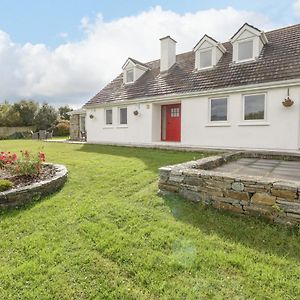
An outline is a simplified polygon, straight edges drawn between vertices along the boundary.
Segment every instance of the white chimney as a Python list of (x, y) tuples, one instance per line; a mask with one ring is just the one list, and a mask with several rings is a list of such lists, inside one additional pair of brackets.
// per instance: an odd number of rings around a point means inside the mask
[(161, 43), (161, 51), (160, 68), (160, 72), (162, 73), (166, 72), (173, 66), (176, 61), (176, 44), (177, 42), (169, 36), (167, 36), (160, 39)]

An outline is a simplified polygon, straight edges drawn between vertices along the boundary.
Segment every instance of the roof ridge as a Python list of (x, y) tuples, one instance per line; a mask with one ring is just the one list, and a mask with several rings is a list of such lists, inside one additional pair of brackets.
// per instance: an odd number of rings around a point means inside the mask
[(269, 31), (264, 32), (266, 33), (266, 34), (277, 31), (288, 29), (288, 28), (300, 26), (300, 23), (295, 24), (291, 25), (290, 25), (283, 27), (275, 29), (273, 29)]
[[(300, 66), (298, 63), (300, 52), (300, 24), (294, 24), (288, 26), (271, 30), (266, 33), (273, 46), (267, 47), (258, 60), (252, 63), (237, 65), (232, 65), (232, 55), (231, 44), (229, 40), (221, 44), (228, 50), (227, 55), (224, 55), (217, 67), (204, 72), (194, 72), (194, 57), (195, 53), (190, 49), (182, 53), (177, 53), (177, 67), (173, 68), (166, 77), (159, 76), (159, 63), (160, 59), (155, 59), (151, 60), (146, 63), (150, 70), (143, 75), (134, 85), (124, 85), (122, 76), (123, 72), (112, 80), (99, 92), (84, 105), (88, 107), (93, 104), (98, 104), (124, 100), (184, 93), (189, 93), (201, 91), (206, 91), (228, 87), (234, 87), (290, 80), (300, 80)], [(282, 57), (282, 49), (286, 44), (291, 45), (293, 51), (288, 51)]]

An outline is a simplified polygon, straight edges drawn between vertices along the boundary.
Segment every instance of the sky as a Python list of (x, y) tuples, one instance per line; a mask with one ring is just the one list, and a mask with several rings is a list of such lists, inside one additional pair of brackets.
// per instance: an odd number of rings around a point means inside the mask
[(58, 106), (67, 104), (75, 108), (80, 107), (102, 88), (121, 72), (121, 68), (127, 57), (132, 57), (144, 62), (159, 58), (159, 38), (170, 34), (177, 42), (177, 53), (190, 51), (205, 33), (222, 42), (227, 41), (243, 23), (247, 22), (265, 31), (290, 25), (300, 23), (300, 0), (272, 0), (232, 1), (172, 0), (166, 1), (142, 0), (130, 1), (112, 0), (108, 1), (100, 0), (0, 0), (0, 103), (5, 100), (16, 101), (22, 98), (28, 98)]

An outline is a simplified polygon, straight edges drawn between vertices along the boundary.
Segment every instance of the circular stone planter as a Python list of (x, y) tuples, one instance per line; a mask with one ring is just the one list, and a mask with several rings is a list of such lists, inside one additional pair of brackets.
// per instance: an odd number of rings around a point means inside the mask
[(45, 196), (53, 193), (57, 191), (62, 188), (67, 179), (68, 172), (65, 166), (56, 164), (48, 164), (46, 165), (52, 165), (56, 172), (52, 178), (38, 182), (25, 186), (18, 188), (11, 189), (4, 192), (0, 192), (0, 208), (18, 207), (24, 205), (32, 200), (38, 200)]

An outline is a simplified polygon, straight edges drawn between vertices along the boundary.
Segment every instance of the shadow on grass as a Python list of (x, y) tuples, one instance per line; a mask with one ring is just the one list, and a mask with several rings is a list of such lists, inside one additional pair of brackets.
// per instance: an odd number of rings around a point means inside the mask
[(140, 160), (144, 162), (147, 167), (147, 169), (155, 173), (158, 173), (158, 168), (163, 166), (180, 163), (186, 161), (197, 159), (212, 155), (216, 155), (216, 152), (185, 151), (171, 150), (167, 149), (149, 148), (128, 147), (124, 146), (117, 146), (99, 145), (85, 144), (74, 151), (78, 151), (88, 153), (93, 153), (123, 157), (128, 158), (135, 158)]
[(300, 261), (300, 236), (299, 227), (289, 228), (284, 226), (272, 224), (262, 219), (249, 216), (241, 216), (228, 212), (219, 211), (211, 207), (204, 206), (203, 204), (191, 202), (175, 195), (168, 195), (166, 196), (161, 196), (166, 204), (170, 209), (175, 219), (189, 224), (199, 229), (203, 232), (211, 235), (215, 234), (219, 237), (226, 240), (241, 244), (245, 246), (262, 252), (274, 254), (278, 256), (289, 257)]

